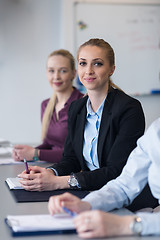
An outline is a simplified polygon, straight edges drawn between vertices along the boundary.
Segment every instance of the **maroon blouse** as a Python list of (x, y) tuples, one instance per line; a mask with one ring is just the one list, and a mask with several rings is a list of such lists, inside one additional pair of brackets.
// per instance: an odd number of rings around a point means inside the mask
[[(54, 109), (53, 113), (49, 126), (47, 134), (42, 144), (37, 147), (40, 151), (40, 160), (42, 160), (56, 163), (60, 161), (64, 149), (64, 145), (65, 139), (67, 135), (67, 131), (68, 111), (69, 107), (72, 102), (82, 97), (83, 97), (83, 95), (80, 91), (75, 88), (74, 89), (74, 90), (62, 109), (59, 112), (59, 120), (56, 119), (56, 114)], [(41, 107), (41, 119), (42, 119), (45, 109), (48, 103), (49, 99), (47, 99), (42, 102)]]

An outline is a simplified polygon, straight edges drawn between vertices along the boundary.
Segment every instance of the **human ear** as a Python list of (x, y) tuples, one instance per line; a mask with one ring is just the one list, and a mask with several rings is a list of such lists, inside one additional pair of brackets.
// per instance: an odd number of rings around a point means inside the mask
[(112, 76), (115, 70), (115, 66), (114, 64), (111, 68), (111, 70), (109, 76)]
[(76, 76), (77, 71), (75, 69), (73, 72), (73, 77), (72, 79), (73, 81)]

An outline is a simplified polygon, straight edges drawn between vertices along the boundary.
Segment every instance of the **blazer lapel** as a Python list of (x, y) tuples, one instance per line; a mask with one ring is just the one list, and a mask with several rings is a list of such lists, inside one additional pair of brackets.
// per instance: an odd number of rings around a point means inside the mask
[(76, 145), (78, 156), (80, 157), (83, 164), (84, 166), (83, 149), (84, 135), (84, 131), (86, 120), (86, 116), (87, 112), (86, 109), (86, 105), (84, 105), (80, 112), (80, 113), (77, 114), (76, 127), (76, 135), (78, 136), (75, 138), (79, 140), (76, 143), (77, 147)]
[(108, 94), (107, 98), (106, 98), (102, 115), (100, 127), (99, 131), (98, 144), (97, 150), (98, 154), (98, 158), (100, 166), (101, 166), (101, 161), (102, 153), (104, 142), (108, 132), (110, 124), (110, 120), (112, 112), (112, 104), (114, 99), (114, 95), (115, 95), (114, 89), (111, 88), (111, 90)]

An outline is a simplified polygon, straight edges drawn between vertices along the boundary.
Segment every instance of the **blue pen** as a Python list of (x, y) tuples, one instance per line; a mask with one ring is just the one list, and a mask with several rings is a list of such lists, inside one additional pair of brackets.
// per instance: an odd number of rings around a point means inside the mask
[(63, 206), (63, 208), (62, 206), (63, 210), (71, 216), (74, 217), (77, 215), (75, 212), (73, 212), (67, 208)]
[(24, 159), (24, 161), (26, 172), (28, 175), (30, 173), (28, 167), (28, 165), (26, 159)]

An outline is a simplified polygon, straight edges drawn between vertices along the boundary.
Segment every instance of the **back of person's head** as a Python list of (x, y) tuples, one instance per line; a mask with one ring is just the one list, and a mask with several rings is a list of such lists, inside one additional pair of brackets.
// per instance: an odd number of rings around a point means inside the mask
[[(90, 39), (81, 45), (78, 50), (77, 55), (77, 59), (79, 58), (79, 54), (82, 48), (86, 47), (87, 46), (94, 46), (104, 49), (104, 50), (106, 53), (106, 58), (107, 58), (109, 62), (111, 67), (114, 66), (115, 68), (115, 56), (114, 51), (110, 44), (103, 39), (95, 38), (91, 38), (93, 39)], [(114, 84), (110, 78), (109, 76), (108, 83), (109, 88), (111, 87), (116, 88), (122, 91), (116, 84)]]
[(68, 58), (70, 62), (71, 70), (73, 70), (74, 72), (75, 68), (75, 60), (72, 54), (67, 50), (63, 49), (58, 49), (60, 50), (56, 50), (50, 53), (48, 57), (48, 59), (53, 56), (57, 56), (58, 55)]
[[(45, 111), (43, 115), (42, 124), (42, 131), (41, 136), (42, 140), (44, 140), (46, 136), (48, 129), (50, 121), (52, 116), (56, 101), (56, 95), (55, 91), (49, 100), (49, 101), (46, 107)], [(67, 50), (63, 49), (59, 49), (54, 51), (49, 54), (48, 59), (51, 57), (59, 55), (65, 57), (69, 59), (71, 69), (74, 73), (75, 69), (75, 60), (72, 54)]]

